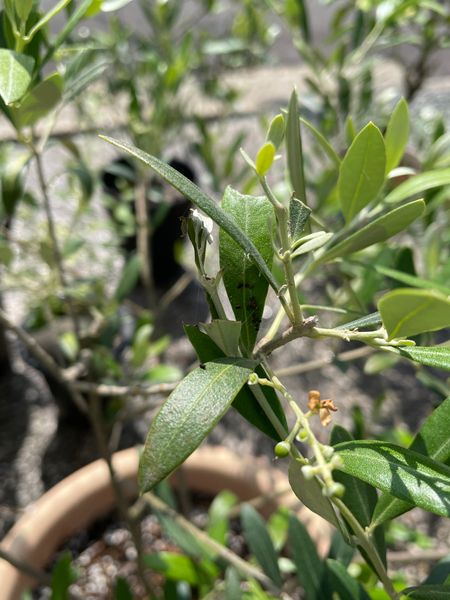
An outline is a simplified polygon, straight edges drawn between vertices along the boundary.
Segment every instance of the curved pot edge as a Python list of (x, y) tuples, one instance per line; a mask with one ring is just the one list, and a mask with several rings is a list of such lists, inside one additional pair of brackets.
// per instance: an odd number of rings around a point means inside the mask
[[(0, 546), (16, 557), (38, 568), (44, 568), (64, 541), (79, 530), (87, 527), (97, 519), (111, 511), (115, 503), (107, 466), (103, 460), (99, 459), (75, 472), (45, 493), (25, 514), (6, 535)], [(309, 527), (313, 536), (322, 540), (322, 547), (329, 539), (328, 528), (324, 536), (324, 529), (328, 524), (304, 507), (299, 508), (299, 502), (288, 488), (287, 477), (280, 471), (271, 467), (266, 459), (244, 459), (225, 447), (217, 446), (202, 446), (188, 458), (182, 467), (182, 479), (191, 489), (215, 495), (223, 489), (230, 489), (242, 500), (248, 500), (257, 496), (267, 496), (267, 500), (259, 509), (266, 516), (282, 505), (294, 508)], [(130, 498), (137, 496), (137, 484), (138, 452), (135, 447), (114, 454), (113, 461), (117, 477)], [(21, 573), (7, 562), (0, 559), (0, 577), (3, 600), (19, 600), (22, 592), (33, 585), (33, 580)], [(175, 488), (180, 483), (180, 474), (178, 470), (171, 478)], [(274, 497), (274, 492), (282, 492)]]

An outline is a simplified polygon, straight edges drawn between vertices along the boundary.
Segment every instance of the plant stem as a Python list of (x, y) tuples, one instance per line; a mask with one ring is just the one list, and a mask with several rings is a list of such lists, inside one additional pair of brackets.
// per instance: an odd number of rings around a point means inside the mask
[(265, 177), (259, 177), (260, 183), (267, 197), (272, 204), (276, 214), (281, 245), (281, 251), (280, 255), (282, 260), (285, 273), (285, 279), (289, 294), (292, 311), (291, 321), (293, 325), (300, 325), (303, 321), (303, 316), (297, 292), (291, 256), (291, 243), (289, 227), (289, 216), (288, 209), (277, 200), (269, 186)]
[(128, 503), (113, 466), (112, 457), (104, 430), (101, 402), (99, 397), (91, 393), (89, 404), (89, 416), (90, 420), (101, 456), (107, 465), (119, 512), (127, 524), (129, 530), (137, 553), (137, 564), (139, 576), (147, 596), (149, 599), (155, 596), (154, 592), (146, 576), (142, 550), (142, 542), (140, 526), (129, 511)]
[(159, 511), (172, 519), (182, 528), (187, 532), (191, 534), (203, 544), (211, 551), (215, 553), (247, 577), (253, 578), (260, 582), (263, 586), (273, 592), (279, 592), (272, 582), (259, 568), (255, 567), (244, 560), (226, 547), (209, 537), (205, 532), (198, 528), (185, 518), (174, 510), (154, 494), (148, 492), (141, 497), (132, 509), (133, 513), (139, 515), (143, 503), (148, 505), (155, 510)]
[(149, 212), (147, 209), (146, 182), (144, 178), (140, 177), (139, 181), (136, 187), (135, 210), (136, 208), (137, 242), (137, 248), (138, 254), (141, 260), (141, 274), (146, 294), (149, 307), (154, 307), (155, 301), (153, 283), (151, 248), (149, 241), (149, 228), (148, 224), (149, 216)]
[(68, 283), (63, 263), (62, 256), (57, 237), (55, 224), (52, 213), (48, 189), (44, 174), (41, 154), (32, 143), (30, 146), (36, 162), (38, 178), (43, 198), (44, 208), (46, 215), (48, 230), (52, 246), (52, 249), (60, 285), (63, 290), (69, 313), (71, 319), (73, 324), (75, 334), (78, 340), (80, 340), (80, 330), (78, 320), (74, 308), (72, 300), (68, 291)]
[(334, 496), (331, 500), (339, 510), (341, 514), (351, 527), (358, 540), (359, 544), (363, 548), (370, 559), (375, 570), (387, 593), (392, 600), (398, 600), (399, 596), (394, 588), (383, 563), (376, 549), (373, 545), (369, 536), (345, 504), (339, 499)]
[(36, 568), (24, 561), (16, 557), (4, 549), (0, 548), (0, 559), (4, 560), (20, 571), (44, 585), (49, 585), (51, 580), (50, 576), (46, 572)]

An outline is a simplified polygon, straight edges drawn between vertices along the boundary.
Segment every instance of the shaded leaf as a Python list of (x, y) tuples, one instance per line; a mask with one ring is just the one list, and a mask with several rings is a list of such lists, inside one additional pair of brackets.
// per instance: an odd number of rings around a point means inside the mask
[(312, 210), (297, 198), (294, 195), (291, 199), (289, 207), (289, 221), (290, 233), (293, 244), (299, 239), (307, 223)]
[(228, 233), (241, 248), (250, 255), (260, 271), (264, 276), (275, 291), (278, 291), (278, 286), (265, 261), (252, 242), (244, 235), (242, 231), (228, 215), (208, 196), (203, 192), (196, 185), (173, 168), (154, 157), (144, 152), (133, 146), (106, 136), (100, 136), (101, 138), (115, 146), (127, 152), (150, 167), (164, 179), (185, 196), (194, 204), (217, 223), (221, 229)]
[(291, 460), (289, 467), (289, 482), (295, 494), (303, 504), (311, 510), (339, 528), (339, 523), (333, 506), (330, 500), (322, 494), (322, 489), (316, 478), (306, 480), (301, 469), (302, 465), (296, 460)]
[(385, 166), (386, 162), (384, 141), (380, 131), (373, 123), (370, 123), (360, 131), (353, 141), (341, 164), (338, 185), (340, 204), (347, 223), (351, 221), (364, 207), (376, 198), (383, 185), (385, 177)]
[(443, 516), (450, 516), (450, 468), (414, 451), (381, 441), (353, 441), (339, 444), (334, 448), (343, 461), (342, 470), (347, 473), (364, 481), (400, 499), (414, 504), (430, 512)]
[(251, 552), (254, 556), (267, 576), (280, 588), (282, 584), (282, 580), (278, 565), (278, 557), (266, 527), (264, 521), (257, 511), (250, 504), (244, 504), (241, 509), (241, 521), (245, 540)]
[(404, 594), (408, 599), (415, 600), (450, 600), (450, 585), (422, 585), (420, 586), (407, 588), (401, 592), (403, 596)]
[(296, 575), (304, 590), (306, 600), (329, 600), (331, 595), (327, 585), (325, 564), (319, 557), (314, 544), (305, 527), (292, 513), (289, 518), (289, 531), (288, 536), (292, 557), (296, 567)]
[(223, 351), (223, 355), (228, 356), (237, 356), (239, 353), (239, 342), (242, 326), (241, 321), (232, 321), (221, 319), (215, 319), (210, 323), (202, 324), (202, 329), (215, 344)]
[(62, 97), (63, 79), (59, 73), (54, 73), (31, 89), (23, 98), (18, 108), (13, 110), (13, 116), (17, 124), (21, 127), (31, 126), (39, 120), (44, 117), (58, 104)]
[(423, 214), (425, 207), (425, 203), (421, 200), (417, 200), (397, 208), (369, 223), (328, 250), (316, 261), (322, 263), (359, 251), (372, 245), (386, 240), (407, 228), (410, 224)]
[(329, 573), (330, 583), (333, 591), (337, 593), (341, 600), (370, 600), (370, 597), (359, 582), (355, 578), (350, 575), (344, 565), (333, 559), (327, 559), (326, 564)]
[[(268, 288), (268, 283), (246, 251), (238, 244), (225, 231), (221, 230), (219, 239), (220, 265), (223, 272), (223, 279), (228, 296), (236, 318), (242, 323), (241, 341), (248, 352), (251, 352), (255, 343), (261, 320)], [(231, 219), (258, 251), (267, 268), (271, 269), (273, 257), (272, 232), (275, 222), (273, 208), (270, 202), (264, 196), (258, 197), (243, 195), (227, 186), (221, 205), (224, 212)]]
[(436, 282), (418, 277), (409, 273), (405, 273), (401, 271), (383, 266), (374, 264), (371, 267), (381, 274), (385, 276), (412, 287), (415, 287), (428, 290), (433, 289), (446, 295), (450, 295), (450, 287), (445, 286)]
[(397, 337), (407, 337), (426, 332), (442, 329), (450, 325), (450, 299), (436, 292), (417, 289), (399, 288), (386, 294), (378, 301), (378, 308), (390, 340)]
[(208, 521), (207, 532), (210, 538), (214, 539), (222, 545), (226, 545), (229, 526), (229, 516), (231, 509), (238, 503), (238, 499), (231, 491), (223, 490), (213, 500), (208, 511)]
[(433, 566), (428, 576), (422, 585), (444, 584), (450, 575), (450, 553), (447, 556), (440, 560), (437, 564)]
[(147, 491), (167, 476), (187, 458), (199, 445), (227, 410), (253, 370), (255, 364), (237, 358), (233, 359), (223, 358), (208, 363), (202, 368), (198, 368), (191, 372), (168, 397), (153, 420), (149, 430), (139, 468), (139, 479), (140, 487), (143, 492)]
[(114, 293), (114, 299), (121, 303), (130, 293), (138, 282), (142, 264), (141, 259), (136, 253), (127, 261), (123, 269), (121, 276)]

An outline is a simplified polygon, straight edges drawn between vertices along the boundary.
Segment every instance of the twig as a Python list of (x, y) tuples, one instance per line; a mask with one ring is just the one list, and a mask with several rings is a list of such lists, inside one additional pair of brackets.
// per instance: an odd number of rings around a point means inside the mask
[(438, 561), (450, 555), (450, 548), (445, 548), (447, 549), (435, 550), (436, 549), (423, 550), (417, 553), (408, 551), (388, 552), (387, 557), (389, 564), (409, 564), (423, 562), (433, 562)]
[(87, 405), (84, 399), (74, 385), (73, 382), (64, 375), (64, 370), (57, 364), (49, 353), (37, 343), (35, 339), (31, 336), (22, 328), (12, 323), (4, 311), (0, 308), (0, 323), (14, 333), (23, 343), (34, 357), (61, 383), (65, 385), (78, 409), (83, 413), (87, 415)]
[(112, 461), (112, 457), (104, 430), (101, 402), (99, 397), (92, 393), (88, 404), (89, 410), (88, 414), (100, 453), (108, 468), (111, 481), (119, 512), (127, 524), (129, 530), (137, 553), (137, 565), (140, 578), (145, 590), (146, 594), (149, 599), (154, 597), (153, 591), (145, 573), (145, 567), (142, 554), (142, 543), (140, 526), (131, 513), (120, 482), (117, 477)]
[(266, 337), (263, 337), (257, 345), (255, 349), (254, 356), (263, 355), (268, 356), (276, 349), (283, 346), (289, 342), (306, 335), (310, 330), (314, 328), (317, 323), (317, 317), (313, 316), (305, 319), (301, 325), (293, 326), (291, 327), (278, 337), (274, 339), (267, 341)]
[(331, 351), (325, 358), (309, 361), (288, 367), (279, 369), (277, 371), (277, 376), (290, 376), (304, 373), (319, 369), (333, 363), (335, 360), (345, 362), (368, 356), (376, 351), (374, 347), (367, 346), (336, 354)]
[(153, 284), (151, 248), (149, 241), (149, 211), (147, 210), (146, 181), (141, 178), (135, 189), (135, 204), (137, 232), (137, 248), (138, 254), (141, 260), (141, 274), (149, 306), (154, 306), (155, 302)]
[(121, 385), (97, 384), (85, 381), (74, 381), (73, 385), (79, 392), (94, 393), (99, 396), (114, 396), (118, 397), (127, 396), (148, 396), (169, 393), (175, 389), (179, 382), (171, 383), (164, 383), (147, 386), (136, 384), (127, 386)]
[(7, 551), (1, 548), (0, 549), (0, 559), (4, 560), (20, 571), (32, 578), (45, 585), (50, 584), (51, 580), (50, 576), (45, 572), (33, 566), (22, 560), (15, 557)]
[(172, 519), (182, 528), (187, 532), (191, 534), (208, 548), (234, 567), (244, 575), (255, 579), (272, 592), (278, 592), (271, 580), (259, 568), (255, 567), (244, 560), (229, 549), (211, 538), (204, 532), (174, 510), (159, 498), (152, 493), (148, 492), (138, 499), (132, 509), (133, 513), (139, 515), (146, 504), (152, 508), (166, 515)]
[(62, 259), (62, 255), (56, 233), (56, 229), (52, 214), (48, 189), (44, 174), (41, 153), (31, 144), (31, 150), (36, 161), (38, 178), (42, 193), (49, 234), (51, 241), (53, 254), (60, 284), (63, 289), (69, 312), (77, 339), (80, 339), (80, 332), (78, 320), (74, 308), (72, 300), (68, 291), (68, 283)]

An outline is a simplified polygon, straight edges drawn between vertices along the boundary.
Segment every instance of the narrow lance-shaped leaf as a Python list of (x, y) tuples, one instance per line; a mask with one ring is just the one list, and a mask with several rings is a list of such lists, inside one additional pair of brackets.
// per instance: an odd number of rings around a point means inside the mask
[(288, 169), (289, 175), (295, 196), (307, 205), (305, 180), (304, 173), (304, 167), (302, 143), (298, 107), (298, 100), (295, 88), (291, 95), (289, 103), (285, 134), (286, 140), (286, 145)]
[[(242, 323), (241, 341), (250, 354), (255, 343), (261, 320), (268, 288), (267, 280), (263, 277), (255, 264), (244, 250), (225, 232), (221, 229), (219, 242), (220, 258), (220, 265), (223, 272), (223, 279), (228, 296), (236, 318)], [(244, 195), (227, 186), (221, 205), (223, 210), (227, 215), (242, 231), (246, 238), (252, 242), (269, 269), (272, 265), (273, 254), (272, 235), (275, 219), (272, 204), (264, 197), (256, 197)]]
[(399, 354), (416, 362), (424, 365), (448, 371), (450, 371), (450, 346), (436, 346), (428, 347), (412, 346), (410, 347), (398, 348)]
[(442, 329), (450, 325), (450, 299), (436, 292), (417, 289), (401, 288), (392, 291), (384, 295), (378, 303), (378, 308), (390, 339), (401, 337), (413, 336), (420, 333)]
[[(435, 460), (446, 464), (450, 464), (450, 398), (446, 398), (431, 414), (425, 421), (411, 444), (410, 449), (425, 455)], [(374, 511), (372, 527), (376, 526), (401, 514), (413, 508), (413, 504), (403, 501), (391, 496), (390, 494), (384, 493), (379, 499)]]
[(338, 444), (335, 448), (343, 463), (341, 469), (345, 472), (366, 482), (400, 499), (414, 504), (423, 509), (441, 516), (450, 517), (450, 468), (423, 455), (408, 449), (388, 443), (379, 441), (356, 441)]
[(389, 120), (387, 127), (385, 136), (386, 156), (386, 173), (388, 173), (400, 163), (407, 145), (409, 134), (409, 114), (408, 105), (403, 97), (397, 104)]
[(450, 585), (422, 585), (420, 586), (412, 587), (402, 590), (402, 597), (412, 600), (450, 600)]
[(414, 196), (420, 195), (429, 190), (448, 185), (450, 185), (450, 168), (444, 168), (419, 174), (402, 183), (386, 196), (385, 201), (387, 203), (391, 203), (400, 202)]
[(450, 296), (450, 287), (438, 283), (434, 281), (422, 278), (394, 269), (389, 268), (382, 265), (377, 265), (375, 264), (370, 267), (383, 275), (411, 287), (415, 287), (428, 290), (433, 289), (446, 295)]
[(230, 217), (208, 196), (203, 192), (196, 185), (173, 168), (154, 157), (144, 152), (133, 146), (106, 136), (100, 136), (101, 138), (115, 146), (127, 152), (147, 165), (184, 195), (194, 204), (217, 223), (223, 230), (227, 232), (242, 249), (251, 257), (271, 286), (276, 291), (278, 291), (278, 286), (271, 272), (263, 258), (254, 245)]
[(167, 476), (187, 458), (200, 444), (209, 432), (225, 413), (247, 380), (254, 367), (250, 362), (237, 358), (233, 359), (223, 358), (208, 363), (190, 373), (169, 396), (152, 422), (140, 462), (139, 471), (139, 479), (140, 487), (143, 492), (147, 491)]
[[(280, 441), (280, 437), (269, 419), (261, 409), (252, 391), (253, 387), (251, 387), (246, 384), (237, 395), (232, 406), (246, 419), (266, 435), (276, 441)], [(223, 357), (223, 352), (207, 335), (203, 333), (195, 326), (186, 325), (184, 328), (186, 334), (194, 348), (200, 361), (203, 363)], [(261, 389), (277, 418), (287, 431), (287, 425), (284, 412), (278, 397), (274, 389), (266, 386), (261, 386)], [(265, 379), (267, 375), (260, 364), (254, 369), (258, 376)]]
[(386, 240), (407, 228), (413, 222), (424, 213), (425, 205), (424, 200), (417, 200), (397, 208), (367, 224), (359, 230), (326, 251), (323, 255), (318, 258), (317, 263), (324, 263), (362, 250), (375, 244)]
[(347, 600), (370, 600), (370, 597), (358, 581), (350, 575), (345, 566), (336, 560), (329, 559), (325, 562), (328, 570), (330, 582), (333, 590), (339, 594), (339, 598)]
[(384, 141), (380, 131), (373, 123), (370, 123), (360, 131), (353, 141), (341, 164), (338, 185), (340, 204), (347, 223), (351, 221), (362, 209), (376, 198), (382, 187), (385, 179), (385, 167), (386, 161)]
[(288, 538), (293, 560), (296, 567), (296, 575), (304, 590), (306, 600), (328, 600), (331, 595), (327, 585), (326, 577), (327, 575), (325, 565), (318, 555), (314, 544), (303, 524), (293, 515), (289, 515), (289, 529)]
[(244, 504), (241, 510), (241, 520), (245, 539), (251, 552), (261, 566), (265, 574), (267, 574), (277, 586), (281, 587), (282, 583), (281, 575), (278, 566), (278, 557), (270, 537), (263, 519), (252, 506), (248, 504)]
[(58, 104), (62, 97), (63, 83), (63, 79), (59, 73), (54, 73), (27, 92), (21, 101), (20, 106), (12, 110), (12, 114), (17, 124), (21, 127), (31, 126), (40, 119), (48, 115)]
[(341, 159), (337, 153), (331, 145), (326, 139), (321, 132), (316, 129), (311, 123), (304, 119), (300, 117), (300, 122), (305, 125), (312, 134), (318, 143), (322, 148), (324, 152), (329, 158), (338, 170), (341, 164)]

